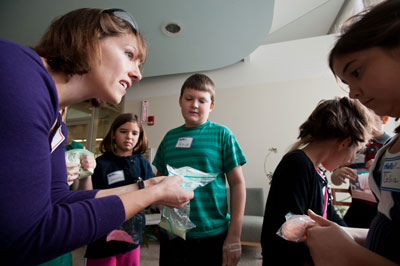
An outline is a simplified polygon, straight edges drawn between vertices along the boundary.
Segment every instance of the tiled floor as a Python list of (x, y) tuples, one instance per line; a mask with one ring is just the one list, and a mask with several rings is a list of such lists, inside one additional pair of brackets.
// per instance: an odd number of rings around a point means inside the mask
[[(242, 249), (242, 256), (238, 266), (262, 266), (261, 247), (243, 246)], [(148, 246), (141, 247), (141, 266), (157, 266), (159, 257), (159, 245), (158, 241), (150, 241)], [(85, 266), (83, 256), (86, 248), (84, 247), (79, 249), (78, 249), (73, 252), (73, 266)]]

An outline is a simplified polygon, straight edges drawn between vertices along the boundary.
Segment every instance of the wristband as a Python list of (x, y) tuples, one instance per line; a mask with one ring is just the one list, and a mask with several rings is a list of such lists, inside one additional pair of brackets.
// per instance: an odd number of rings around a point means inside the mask
[(233, 243), (227, 244), (223, 246), (223, 250), (228, 250), (230, 252), (234, 252), (241, 251), (241, 244), (240, 242), (238, 243)]
[(145, 187), (143, 179), (140, 177), (138, 177), (137, 185), (138, 185), (139, 190), (142, 189), (146, 188)]

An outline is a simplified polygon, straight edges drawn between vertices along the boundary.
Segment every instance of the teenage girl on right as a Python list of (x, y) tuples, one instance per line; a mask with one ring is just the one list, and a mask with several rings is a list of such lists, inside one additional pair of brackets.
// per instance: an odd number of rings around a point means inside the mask
[[(352, 25), (341, 35), (330, 54), (329, 63), (334, 75), (350, 87), (349, 96), (356, 99), (379, 115), (383, 116), (400, 117), (400, 0), (389, 0), (376, 6), (368, 12), (357, 17), (357, 21)], [(311, 217), (321, 225), (308, 228), (307, 237), (307, 242), (316, 265), (395, 265), (400, 264), (400, 170), (396, 165), (400, 165), (400, 141), (399, 134), (400, 130), (399, 126), (396, 130), (397, 135), (386, 145), (379, 150), (370, 169), (369, 180), (370, 186), (378, 202), (378, 213), (372, 222), (369, 229), (363, 229), (353, 228), (345, 229), (314, 214), (310, 213)]]

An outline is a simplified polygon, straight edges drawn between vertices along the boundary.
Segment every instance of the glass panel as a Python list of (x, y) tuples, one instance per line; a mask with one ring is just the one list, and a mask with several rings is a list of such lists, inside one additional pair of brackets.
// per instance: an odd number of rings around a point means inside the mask
[(121, 104), (117, 106), (115, 105), (106, 105), (100, 108), (98, 108), (98, 112), (96, 113), (95, 120), (95, 125), (94, 134), (95, 138), (94, 143), (94, 152), (96, 155), (100, 155), (101, 153), (99, 150), (100, 141), (101, 142), (108, 132), (114, 119), (122, 112), (122, 106)]
[(67, 145), (73, 140), (81, 143), (89, 150), (95, 153), (95, 155), (100, 155), (99, 146), (100, 143), (107, 133), (113, 121), (122, 111), (122, 102), (117, 105), (106, 104), (97, 108), (93, 107), (87, 102), (81, 102), (83, 103), (74, 104), (68, 107), (66, 121), (68, 132)]

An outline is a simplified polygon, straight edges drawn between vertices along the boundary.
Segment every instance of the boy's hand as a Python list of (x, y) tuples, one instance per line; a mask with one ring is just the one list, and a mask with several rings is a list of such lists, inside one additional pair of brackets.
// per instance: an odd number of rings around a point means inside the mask
[(222, 266), (236, 266), (238, 263), (240, 259), (241, 255), (241, 245), (240, 241), (236, 242), (232, 242), (230, 243), (225, 240), (223, 247), (223, 261)]

